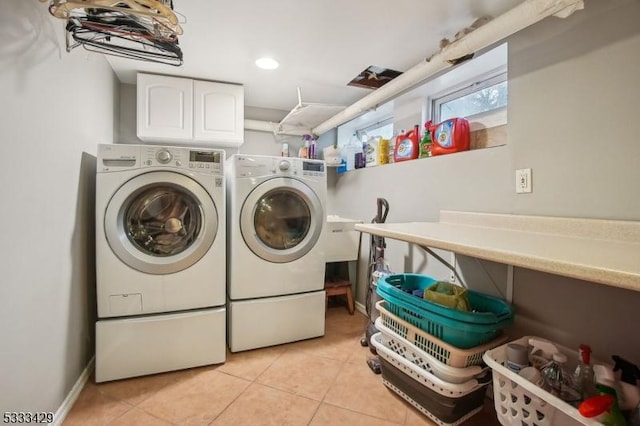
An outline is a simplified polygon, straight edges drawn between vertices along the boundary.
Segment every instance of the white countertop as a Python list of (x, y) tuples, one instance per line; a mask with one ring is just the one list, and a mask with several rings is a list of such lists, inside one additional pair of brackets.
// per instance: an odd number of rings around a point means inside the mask
[(428, 247), (442, 249), (473, 257), (598, 283), (610, 286), (640, 291), (640, 222), (553, 217), (495, 214), (442, 211), (439, 222), (387, 223), (383, 224), (355, 224), (355, 230)]
[(336, 215), (328, 215), (327, 218), (327, 222), (334, 223), (334, 222), (341, 223), (361, 223), (364, 221), (360, 220), (344, 218)]

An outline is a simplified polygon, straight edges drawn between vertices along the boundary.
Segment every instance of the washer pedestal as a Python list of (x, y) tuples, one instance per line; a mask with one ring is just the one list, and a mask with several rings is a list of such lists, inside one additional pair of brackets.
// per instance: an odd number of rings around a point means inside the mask
[(96, 354), (95, 377), (96, 382), (101, 382), (207, 365), (211, 364), (224, 363), (226, 356), (225, 332), (226, 328), (226, 308), (216, 308), (146, 316), (109, 319), (96, 321)]
[(309, 293), (238, 301), (229, 301), (229, 347), (231, 352), (235, 352), (259, 348), (323, 336), (325, 332), (325, 291), (318, 291)]

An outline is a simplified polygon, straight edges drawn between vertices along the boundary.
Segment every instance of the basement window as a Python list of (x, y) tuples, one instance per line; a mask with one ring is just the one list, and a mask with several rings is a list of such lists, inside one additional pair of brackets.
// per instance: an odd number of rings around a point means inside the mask
[(462, 117), (468, 119), (471, 133), (471, 150), (503, 145), (507, 144), (508, 73), (507, 75), (508, 47), (505, 43), (463, 64), (440, 77), (426, 84), (424, 91), (423, 117), (424, 121), (429, 120), (436, 124), (451, 118)]
[(465, 117), (471, 121), (475, 118), (480, 120), (483, 116), (494, 115), (492, 112), (496, 113), (504, 110), (503, 118), (500, 124), (506, 124), (506, 111), (508, 95), (508, 90), (507, 73), (503, 74), (474, 83), (469, 86), (433, 100), (433, 120), (437, 123), (451, 118), (460, 117)]
[(356, 134), (362, 139), (364, 135), (371, 137), (379, 136), (385, 139), (391, 140), (394, 136), (393, 129), (393, 121), (392, 116), (388, 118), (383, 120), (367, 126), (356, 130)]

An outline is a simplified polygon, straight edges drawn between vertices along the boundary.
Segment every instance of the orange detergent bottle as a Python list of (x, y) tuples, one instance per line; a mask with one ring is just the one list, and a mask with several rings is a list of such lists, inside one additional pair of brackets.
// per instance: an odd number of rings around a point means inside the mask
[(432, 134), (432, 146), (431, 151), (434, 156), (468, 150), (470, 149), (470, 132), (468, 119), (460, 118), (453, 118), (442, 122), (434, 126), (430, 127)]
[(399, 162), (418, 158), (419, 152), (419, 127), (417, 124), (413, 129), (405, 133), (401, 132), (396, 138), (394, 153), (394, 162)]

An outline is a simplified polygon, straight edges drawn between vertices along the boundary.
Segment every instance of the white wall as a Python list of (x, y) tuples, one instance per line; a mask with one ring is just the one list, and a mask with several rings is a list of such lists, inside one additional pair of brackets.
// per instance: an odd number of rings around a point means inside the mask
[[(640, 220), (640, 155), (638, 105), (640, 98), (640, 2), (634, 0), (586, 1), (585, 8), (567, 19), (549, 18), (509, 38), (509, 74), (508, 143), (504, 146), (394, 164), (329, 176), (329, 213), (369, 222), (375, 216), (377, 196), (389, 200), (390, 212), (386, 222), (436, 221), (440, 210), (454, 210), (630, 220)], [(560, 340), (575, 347), (581, 342), (593, 344), (596, 355), (607, 356), (617, 352), (636, 361), (640, 358), (640, 345), (635, 327), (640, 321), (640, 293), (605, 287), (584, 281), (568, 279), (516, 268), (514, 278), (514, 303), (518, 311), (516, 332), (532, 332)], [(420, 248), (388, 240), (387, 252), (394, 270), (440, 274), (446, 271), (432, 259), (426, 259)], [(515, 194), (515, 168), (533, 168), (533, 194)], [(365, 234), (362, 246), (357, 299), (364, 303), (369, 242)], [(463, 261), (469, 268), (476, 267), (470, 274), (484, 275), (482, 268), (468, 259)], [(322, 144), (332, 143), (330, 137), (322, 136)]]
[(34, 0), (5, 0), (0, 3), (0, 21), (2, 36), (0, 47), (0, 127), (2, 131), (0, 150), (2, 161), (0, 187), (2, 235), (0, 242), (0, 269), (2, 273), (0, 288), (0, 339), (2, 346), (0, 353), (0, 411), (56, 412), (94, 353), (95, 289), (94, 245), (94, 192), (96, 144), (113, 142), (116, 95), (115, 76), (102, 55), (90, 54), (80, 48), (68, 53), (64, 49), (63, 22), (48, 15), (47, 4)]

